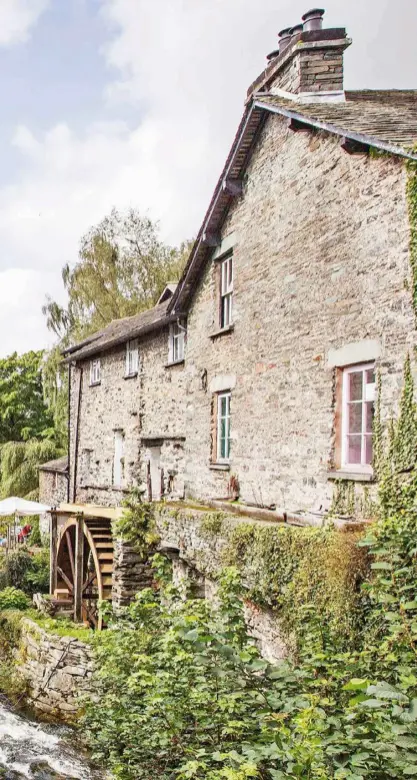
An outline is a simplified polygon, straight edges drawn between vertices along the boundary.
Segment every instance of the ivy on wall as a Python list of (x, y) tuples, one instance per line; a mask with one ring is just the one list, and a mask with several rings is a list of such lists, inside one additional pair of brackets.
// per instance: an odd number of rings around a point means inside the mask
[(407, 194), (409, 218), (410, 230), (410, 259), (412, 279), (412, 301), (417, 324), (417, 162), (413, 160), (407, 161)]

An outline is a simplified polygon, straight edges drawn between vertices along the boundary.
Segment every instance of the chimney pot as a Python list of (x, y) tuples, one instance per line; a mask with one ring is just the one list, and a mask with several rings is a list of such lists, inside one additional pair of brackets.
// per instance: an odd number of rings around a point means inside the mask
[(291, 28), (291, 37), (293, 37), (296, 35), (297, 35), (304, 31), (302, 30), (304, 29), (303, 24), (299, 24)]
[(291, 28), (285, 28), (278, 33), (279, 41), (279, 50), (281, 54), (288, 46), (291, 40)]
[(323, 18), (325, 11), (324, 9), (315, 8), (307, 12), (302, 16), (303, 23), (303, 31), (321, 30), (323, 26)]
[(267, 55), (267, 59), (268, 63), (269, 63), (274, 59), (279, 56), (280, 52), (280, 49), (277, 49), (271, 52)]

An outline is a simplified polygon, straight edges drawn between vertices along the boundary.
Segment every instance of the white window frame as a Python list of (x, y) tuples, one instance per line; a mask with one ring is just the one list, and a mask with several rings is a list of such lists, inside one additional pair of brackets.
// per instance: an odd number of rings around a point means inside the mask
[[(366, 371), (375, 370), (375, 362), (370, 363), (353, 365), (343, 369), (342, 396), (342, 430), (341, 463), (342, 468), (354, 472), (361, 472), (372, 473), (372, 463), (366, 463), (366, 452), (365, 445), (366, 435), (369, 435), (366, 430), (366, 402), (375, 402), (375, 395), (376, 387), (375, 383), (365, 383)], [(362, 403), (362, 421), (360, 437), (361, 435), (361, 464), (349, 463), (348, 458), (349, 413), (350, 396), (349, 393), (349, 380), (351, 373), (362, 373), (362, 399), (356, 403)]]
[[(113, 487), (119, 488), (123, 487), (124, 479), (124, 468), (125, 446), (125, 434), (123, 430), (114, 430), (114, 446), (113, 469)], [(120, 444), (120, 448), (118, 450), (118, 443)]]
[(90, 361), (90, 386), (97, 385), (101, 383), (101, 363), (100, 359), (95, 359)]
[[(217, 463), (229, 463), (230, 459), (231, 443), (231, 391), (218, 393), (217, 398)], [(225, 453), (222, 455), (222, 439), (221, 435), (222, 421), (225, 420), (225, 441), (227, 445)], [(226, 414), (222, 416), (222, 403), (223, 399), (227, 399), (226, 410)]]
[(182, 362), (185, 357), (185, 339), (186, 329), (184, 325), (181, 321), (170, 324), (169, 337), (169, 363), (175, 363)]
[(137, 376), (139, 369), (139, 348), (138, 339), (134, 339), (127, 342), (126, 347), (126, 371), (125, 376), (128, 377)]
[(229, 327), (233, 324), (233, 274), (234, 270), (233, 265), (233, 255), (229, 255), (221, 261), (220, 266), (220, 325), (221, 329)]

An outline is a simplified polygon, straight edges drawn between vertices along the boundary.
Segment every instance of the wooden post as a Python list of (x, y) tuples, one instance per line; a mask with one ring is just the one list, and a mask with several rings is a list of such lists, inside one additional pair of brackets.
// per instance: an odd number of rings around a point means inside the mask
[(51, 512), (50, 544), (50, 595), (53, 596), (57, 587), (57, 557), (58, 539), (57, 516), (55, 512)]
[(83, 617), (82, 614), (83, 577), (84, 551), (84, 523), (83, 516), (80, 515), (76, 517), (75, 561), (75, 571), (74, 594), (74, 622), (82, 622)]

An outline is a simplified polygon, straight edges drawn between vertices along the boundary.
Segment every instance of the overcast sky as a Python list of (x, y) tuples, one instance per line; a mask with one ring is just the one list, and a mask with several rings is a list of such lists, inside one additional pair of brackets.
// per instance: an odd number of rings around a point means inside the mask
[[(196, 234), (241, 116), (246, 88), (264, 67), (265, 55), (276, 47), (278, 30), (297, 23), (309, 7), (306, 0), (0, 0), (0, 355), (46, 346), (52, 342), (40, 310), (47, 292), (62, 300), (61, 265), (76, 262), (79, 237), (115, 206), (122, 209), (132, 205), (160, 220), (162, 237), (173, 244)], [(413, 0), (328, 0), (325, 26), (346, 26), (354, 44), (345, 55), (345, 87), (350, 88), (417, 88), (417, 3)]]

